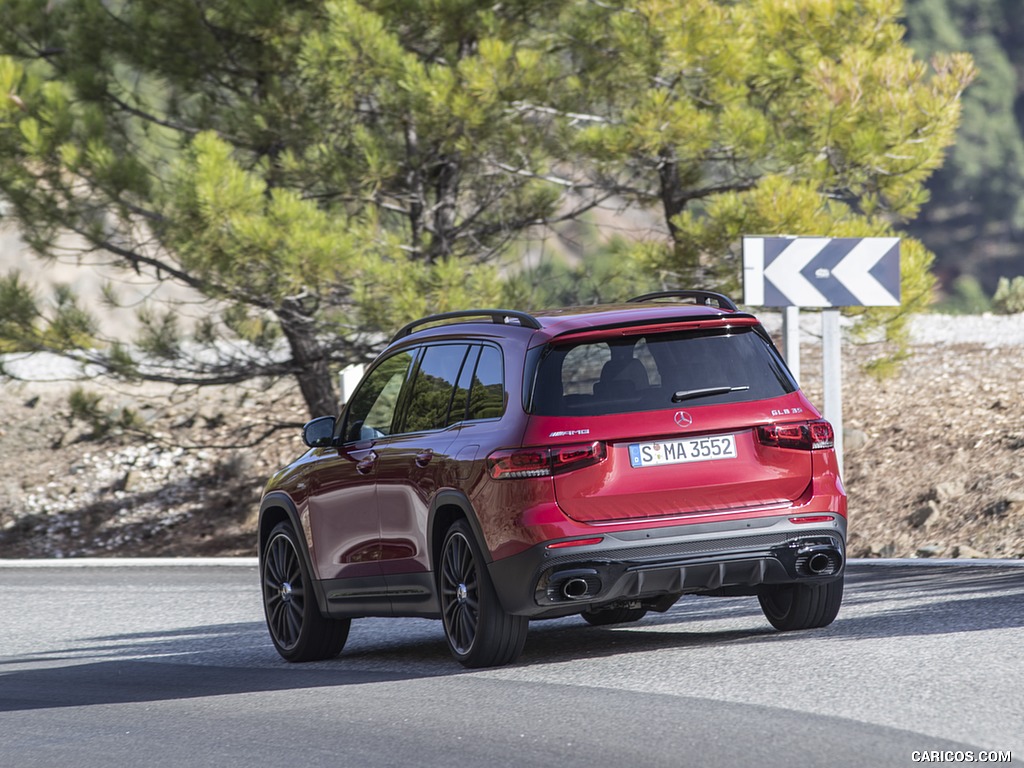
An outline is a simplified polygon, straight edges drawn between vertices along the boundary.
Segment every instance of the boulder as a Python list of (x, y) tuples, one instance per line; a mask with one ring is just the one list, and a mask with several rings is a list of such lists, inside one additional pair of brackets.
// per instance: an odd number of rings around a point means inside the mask
[(965, 484), (960, 480), (950, 480), (936, 485), (933, 489), (932, 494), (939, 503), (943, 503), (962, 497), (966, 491)]
[(933, 523), (937, 522), (941, 514), (938, 505), (935, 501), (929, 501), (925, 505), (918, 508), (904, 519), (912, 528), (924, 528)]
[(984, 553), (965, 544), (955, 544), (951, 550), (951, 557), (965, 559), (986, 559), (988, 556)]

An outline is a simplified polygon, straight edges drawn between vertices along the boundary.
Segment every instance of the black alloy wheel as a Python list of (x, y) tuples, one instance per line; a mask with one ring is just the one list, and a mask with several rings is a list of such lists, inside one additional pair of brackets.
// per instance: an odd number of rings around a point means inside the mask
[(293, 528), (289, 522), (280, 522), (272, 531), (267, 540), (260, 563), (265, 617), (272, 641), (281, 657), (291, 662), (303, 662), (333, 658), (339, 654), (347, 641), (351, 619), (326, 619), (319, 611), (308, 570), (299, 550), (300, 544)]
[(442, 548), (439, 572), (439, 592), (445, 633), (452, 655), (467, 668), (475, 668), (503, 665), (515, 660), (522, 652), (528, 629), (528, 618), (508, 614), (501, 606), (468, 524), (465, 520), (458, 520), (448, 531)]
[(799, 630), (825, 627), (833, 622), (838, 614), (842, 602), (844, 589), (844, 576), (840, 575), (837, 579), (823, 583), (799, 583), (767, 586), (763, 588), (758, 597), (764, 615), (775, 628), (781, 631)]

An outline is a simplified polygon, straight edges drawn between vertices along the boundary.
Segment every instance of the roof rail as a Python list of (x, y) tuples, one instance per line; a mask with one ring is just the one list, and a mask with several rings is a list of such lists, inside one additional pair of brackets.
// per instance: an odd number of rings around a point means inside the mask
[(693, 298), (697, 304), (714, 305), (716, 302), (719, 308), (736, 311), (738, 307), (732, 300), (720, 293), (700, 290), (674, 290), (649, 293), (628, 299), (628, 303), (636, 303), (665, 298)]
[(518, 325), (536, 330), (542, 327), (539, 321), (527, 313), (515, 310), (497, 309), (475, 309), (448, 312), (428, 316), (409, 323), (399, 330), (392, 339), (391, 343), (411, 334), (419, 326), (434, 322), (441, 323), (451, 320), (464, 320), (468, 318), (489, 318), (493, 324), (509, 324), (510, 320), (517, 321)]

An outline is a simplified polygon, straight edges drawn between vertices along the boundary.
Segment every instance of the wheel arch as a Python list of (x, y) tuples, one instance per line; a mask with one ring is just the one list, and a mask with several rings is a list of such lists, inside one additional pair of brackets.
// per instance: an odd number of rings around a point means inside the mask
[(459, 519), (465, 519), (470, 527), (480, 551), (488, 565), (493, 560), (477, 516), (469, 499), (464, 493), (451, 489), (441, 490), (434, 498), (429, 511), (428, 530), (431, 568), (436, 572), (436, 563), (447, 532), (453, 523)]
[(306, 546), (298, 547), (310, 577), (319, 610), (323, 615), (327, 616), (327, 602), (325, 593), (317, 576), (308, 546), (308, 541), (297, 510), (291, 498), (283, 492), (272, 492), (265, 495), (260, 504), (258, 527), (258, 554), (261, 573), (265, 547), (271, 532), (280, 522), (289, 522), (300, 539)]

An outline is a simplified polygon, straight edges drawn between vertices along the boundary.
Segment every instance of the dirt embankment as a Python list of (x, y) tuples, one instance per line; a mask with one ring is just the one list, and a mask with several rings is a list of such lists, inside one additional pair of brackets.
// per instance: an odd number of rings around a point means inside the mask
[[(853, 350), (844, 369), (845, 477), (850, 513), (850, 554), (854, 556), (1024, 558), (1024, 349), (986, 348), (975, 345), (915, 346), (914, 355), (894, 378), (878, 381), (858, 370), (854, 361), (867, 355)], [(810, 383), (806, 388), (815, 402), (820, 402), (819, 388)]]

